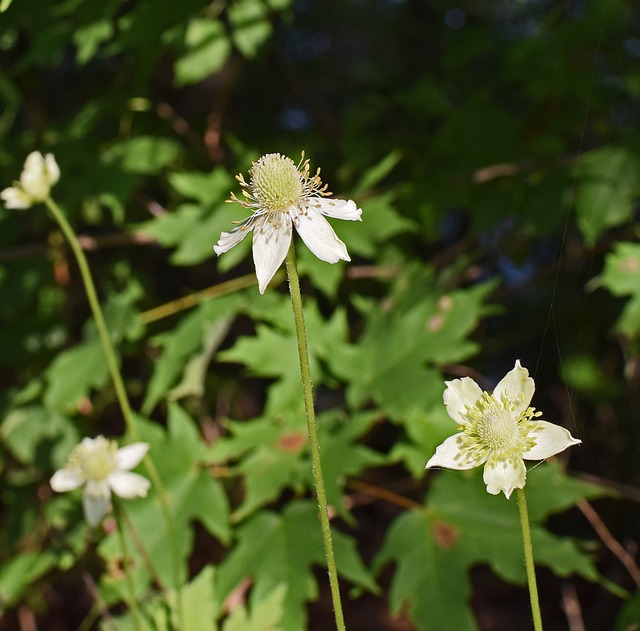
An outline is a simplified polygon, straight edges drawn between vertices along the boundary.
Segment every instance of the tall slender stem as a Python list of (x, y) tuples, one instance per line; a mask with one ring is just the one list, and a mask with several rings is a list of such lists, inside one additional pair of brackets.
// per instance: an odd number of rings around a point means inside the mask
[[(121, 411), (128, 429), (134, 439), (139, 440), (140, 434), (137, 427), (113, 346), (98, 298), (95, 286), (87, 260), (75, 233), (63, 213), (50, 196), (44, 202), (60, 227), (74, 255), (80, 271), (87, 297), (105, 355)], [(183, 611), (180, 584), (180, 568), (179, 553), (174, 524), (167, 495), (156, 468), (151, 457), (147, 454), (144, 459), (144, 463), (153, 484), (157, 491), (171, 544), (174, 585), (177, 593), (177, 607), (178, 619), (182, 629)]]
[(313, 473), (326, 558), (332, 597), (336, 626), (339, 631), (345, 631), (345, 626), (341, 601), (326, 498), (320, 457), (310, 371), (306, 330), (296, 260), (293, 238), (285, 261), (289, 282), (297, 341), (306, 418)]
[(523, 489), (516, 489), (519, 510), (524, 552), (525, 562), (534, 627), (534, 631), (542, 631), (543, 627), (540, 609), (533, 556), (533, 552), (528, 512), (525, 494)]
[(132, 578), (130, 573), (128, 560), (129, 556), (127, 549), (123, 528), (122, 519), (122, 510), (119, 502), (114, 497), (111, 503), (113, 503), (119, 541), (123, 558), (123, 569), (127, 586), (128, 594), (128, 604), (131, 611), (135, 631), (141, 631), (140, 618), (140, 613), (137, 604), (136, 596)]

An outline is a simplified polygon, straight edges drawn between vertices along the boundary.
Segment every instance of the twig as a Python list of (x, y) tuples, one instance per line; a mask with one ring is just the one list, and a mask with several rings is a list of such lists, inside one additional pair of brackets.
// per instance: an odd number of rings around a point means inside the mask
[(640, 590), (640, 569), (632, 557), (623, 546), (619, 543), (608, 529), (597, 513), (586, 500), (582, 500), (577, 503), (577, 506), (590, 523), (604, 544), (619, 560), (626, 569), (637, 586)]

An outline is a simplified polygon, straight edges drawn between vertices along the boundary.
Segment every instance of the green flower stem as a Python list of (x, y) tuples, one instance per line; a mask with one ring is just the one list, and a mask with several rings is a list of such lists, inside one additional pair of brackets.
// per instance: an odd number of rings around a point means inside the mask
[(534, 631), (542, 631), (543, 627), (539, 603), (531, 538), (531, 534), (527, 506), (525, 494), (523, 489), (517, 489), (516, 492), (519, 511), (524, 550), (525, 563), (529, 590), (534, 627)]
[(315, 484), (322, 532), (332, 597), (336, 626), (339, 631), (344, 631), (345, 627), (332, 540), (320, 457), (311, 380), (307, 339), (298, 273), (296, 263), (295, 248), (293, 238), (285, 261), (289, 282), (297, 341), (304, 401), (314, 480)]
[(128, 595), (127, 602), (131, 611), (135, 631), (142, 631), (140, 620), (140, 613), (137, 604), (136, 596), (128, 561), (129, 557), (126, 544), (126, 540), (123, 532), (122, 515), (121, 507), (119, 501), (114, 497), (112, 500), (117, 527), (118, 537), (123, 558), (123, 569), (127, 585)]
[[(127, 428), (135, 440), (140, 440), (140, 434), (137, 427), (111, 340), (99, 301), (88, 263), (84, 253), (76, 235), (64, 214), (50, 196), (44, 202), (61, 229), (74, 255), (82, 277), (87, 297), (103, 348), (118, 400)], [(144, 463), (152, 482), (158, 493), (161, 507), (171, 542), (173, 573), (174, 582), (177, 593), (177, 610), (181, 628), (183, 628), (183, 612), (180, 588), (180, 571), (179, 552), (173, 519), (171, 515), (167, 493), (161, 481), (156, 468), (149, 454), (144, 457)]]

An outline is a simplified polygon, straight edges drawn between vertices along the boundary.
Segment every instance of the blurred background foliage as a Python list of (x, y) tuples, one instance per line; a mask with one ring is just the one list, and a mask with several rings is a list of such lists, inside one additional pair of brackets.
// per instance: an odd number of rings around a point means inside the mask
[[(423, 467), (438, 443), (455, 430), (441, 403), (444, 380), (469, 375), (489, 390), (519, 358), (536, 379), (535, 406), (584, 441), (582, 446), (530, 471), (528, 484), (545, 629), (638, 629), (640, 613), (635, 556), (639, 540), (640, 298), (639, 190), (640, 186), (640, 12), (632, 0), (338, 0), (181, 0), (5, 0), (0, 6), (0, 170), (2, 188), (18, 177), (24, 158), (33, 149), (54, 153), (63, 175), (52, 193), (82, 236), (143, 433), (170, 495), (181, 548), (182, 591), (190, 631), (329, 629), (332, 618), (314, 505), (292, 323), (284, 276), (279, 275), (264, 296), (257, 294), (248, 241), (216, 260), (211, 247), (243, 210), (225, 203), (239, 173), (265, 152), (282, 152), (297, 160), (303, 148), (338, 197), (352, 197), (363, 209), (363, 223), (335, 226), (353, 258), (350, 264), (325, 265), (300, 248), (322, 450), (349, 630), (527, 629), (529, 614), (514, 503), (485, 494), (480, 472), (424, 474)], [(124, 593), (123, 562), (111, 518), (95, 533), (83, 524), (78, 496), (53, 496), (47, 480), (83, 435), (121, 436), (124, 427), (75, 263), (43, 206), (27, 211), (0, 210), (0, 358), (1, 398), (0, 629), (130, 629), (131, 621), (120, 605)], [(155, 494), (126, 505), (131, 572), (150, 629), (171, 629), (174, 596), (167, 539)]]

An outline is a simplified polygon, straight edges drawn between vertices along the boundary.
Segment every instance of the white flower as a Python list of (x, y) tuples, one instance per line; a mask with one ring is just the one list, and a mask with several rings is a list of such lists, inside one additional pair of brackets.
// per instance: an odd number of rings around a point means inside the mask
[(230, 201), (239, 203), (252, 211), (252, 215), (231, 231), (222, 233), (214, 250), (218, 256), (236, 245), (253, 229), (253, 255), (260, 293), (264, 293), (266, 287), (285, 258), (291, 242), (293, 225), (309, 249), (319, 258), (329, 263), (335, 263), (339, 260), (350, 261), (345, 244), (339, 239), (324, 216), (348, 220), (361, 220), (361, 211), (352, 200), (324, 199), (329, 195), (319, 176), (320, 169), (311, 177), (309, 167), (309, 161), (304, 159), (304, 152), (298, 166), (289, 158), (278, 154), (267, 154), (260, 158), (249, 171), (250, 179), (248, 184), (240, 173), (236, 178), (243, 189), (243, 194), (246, 199), (240, 200), (232, 192)]
[(14, 182), (13, 186), (5, 189), (0, 193), (0, 197), (4, 202), (6, 207), (12, 209), (23, 209), (28, 208), (34, 204), (44, 201), (49, 195), (51, 187), (59, 180), (60, 171), (53, 155), (49, 153), (45, 156), (38, 152), (32, 152), (26, 158), (19, 182)]
[(50, 482), (52, 489), (58, 492), (70, 491), (84, 485), (83, 498), (84, 515), (91, 526), (96, 526), (110, 508), (111, 491), (119, 496), (127, 499), (146, 496), (150, 483), (145, 477), (130, 472), (145, 456), (149, 448), (148, 443), (134, 443), (119, 449), (116, 442), (108, 440), (102, 435), (94, 439), (84, 438), (80, 444), (75, 447), (68, 459), (66, 466), (53, 475)]
[(526, 480), (526, 469), (523, 460), (543, 460), (581, 441), (572, 437), (566, 429), (546, 421), (536, 420), (542, 414), (529, 406), (535, 389), (534, 381), (517, 359), (514, 367), (497, 385), (492, 394), (485, 392), (469, 377), (446, 382), (447, 387), (443, 397), (449, 416), (458, 423), (458, 433), (445, 440), (437, 449), (435, 454), (427, 463), (426, 468), (438, 466), (460, 470), (485, 465), (483, 478), (488, 492), (495, 495), (502, 491), (508, 499), (515, 488), (523, 488)]

